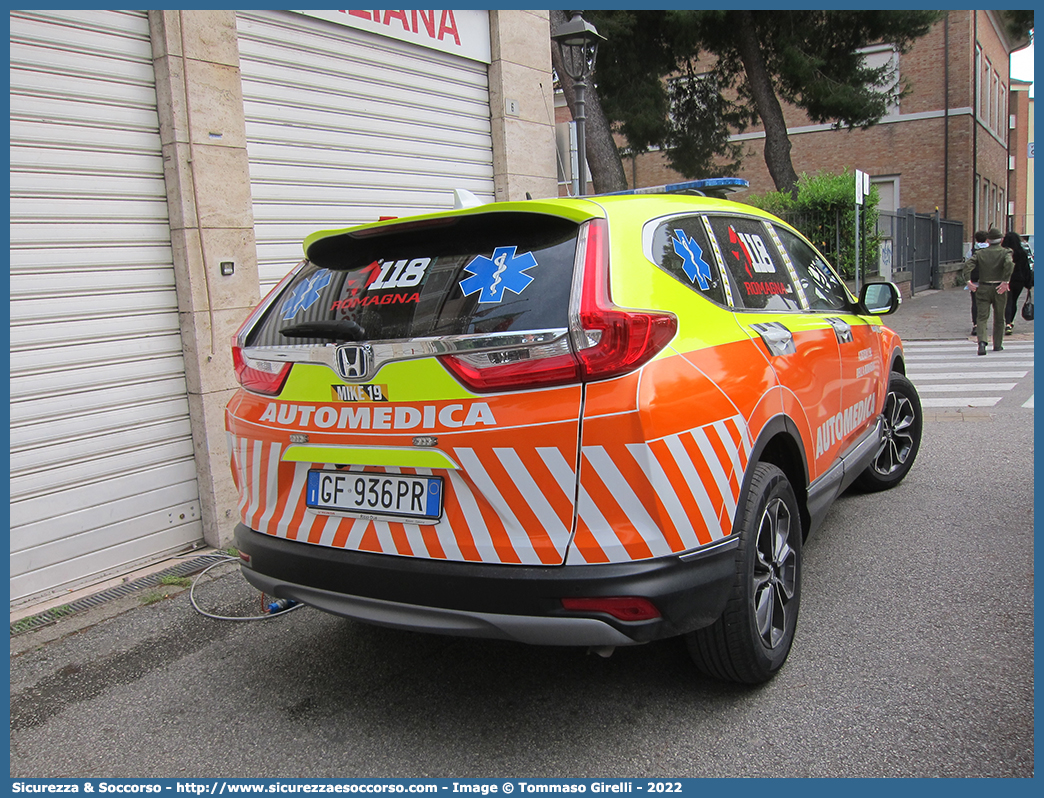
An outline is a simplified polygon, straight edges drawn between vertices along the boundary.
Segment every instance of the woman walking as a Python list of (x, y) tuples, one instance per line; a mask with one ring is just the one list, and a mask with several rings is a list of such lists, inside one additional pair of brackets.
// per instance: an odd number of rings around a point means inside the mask
[(1006, 323), (1006, 334), (1011, 334), (1013, 330), (1013, 325), (1017, 312), (1017, 304), (1019, 296), (1023, 288), (1029, 289), (1033, 288), (1033, 272), (1030, 266), (1028, 256), (1023, 247), (1020, 236), (1014, 232), (1008, 232), (1003, 237), (1002, 246), (1011, 250), (1014, 263), (1014, 270), (1011, 278), (1005, 313)]

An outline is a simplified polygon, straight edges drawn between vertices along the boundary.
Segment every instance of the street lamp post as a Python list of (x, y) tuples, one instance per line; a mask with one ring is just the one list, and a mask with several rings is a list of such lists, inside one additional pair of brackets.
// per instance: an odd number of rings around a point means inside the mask
[(584, 20), (580, 11), (569, 11), (571, 18), (555, 30), (551, 37), (559, 46), (564, 70), (574, 83), (575, 93), (575, 120), (577, 127), (577, 144), (579, 168), (579, 195), (586, 195), (586, 182), (587, 164), (586, 160), (585, 101), (586, 81), (593, 71), (597, 54), (598, 43), (605, 40), (591, 23)]

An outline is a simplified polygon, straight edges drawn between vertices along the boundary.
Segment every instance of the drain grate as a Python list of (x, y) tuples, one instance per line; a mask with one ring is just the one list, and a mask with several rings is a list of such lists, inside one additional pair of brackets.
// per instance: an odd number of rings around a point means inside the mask
[(207, 567), (220, 561), (229, 559), (229, 555), (222, 553), (203, 555), (186, 560), (169, 568), (73, 601), (68, 604), (53, 608), (39, 614), (22, 619), (10, 625), (10, 637), (35, 630), (82, 611), (95, 607), (112, 600), (130, 595), (141, 590), (158, 586), (165, 577), (185, 577), (198, 573)]

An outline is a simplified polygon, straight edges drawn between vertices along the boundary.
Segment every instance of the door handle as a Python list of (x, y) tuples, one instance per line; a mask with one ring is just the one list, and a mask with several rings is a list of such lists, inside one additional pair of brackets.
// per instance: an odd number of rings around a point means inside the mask
[(850, 343), (854, 341), (851, 325), (842, 319), (835, 317), (829, 317), (825, 320), (833, 327), (837, 339), (840, 344)]
[(767, 322), (751, 325), (751, 329), (758, 333), (771, 354), (779, 356), (797, 353), (792, 332), (780, 322)]

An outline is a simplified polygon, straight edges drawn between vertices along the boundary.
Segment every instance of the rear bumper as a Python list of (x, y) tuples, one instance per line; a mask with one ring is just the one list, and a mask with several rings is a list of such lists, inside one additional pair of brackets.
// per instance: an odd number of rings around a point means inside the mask
[[(496, 638), (548, 645), (609, 646), (628, 645), (679, 635), (713, 623), (722, 613), (734, 582), (736, 537), (695, 553), (622, 564), (542, 567), (437, 561), (340, 550), (262, 535), (241, 524), (235, 530), (236, 547), (250, 557), (250, 565), (242, 565), (243, 574), (252, 585), (272, 596), (297, 600), (328, 612), (382, 626), (460, 636)], [(654, 602), (662, 617), (646, 621), (621, 621), (607, 614), (566, 611), (561, 604), (562, 597), (640, 596)]]

